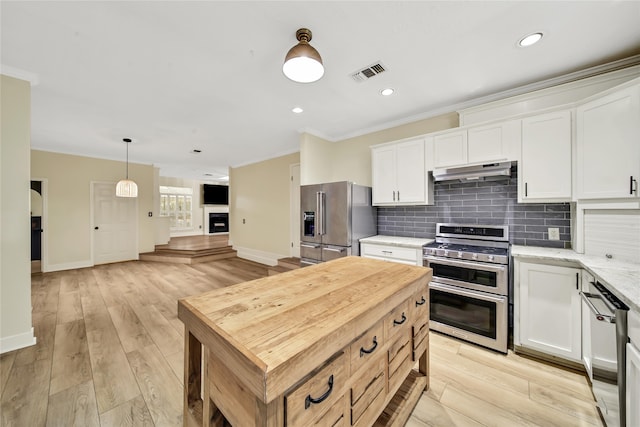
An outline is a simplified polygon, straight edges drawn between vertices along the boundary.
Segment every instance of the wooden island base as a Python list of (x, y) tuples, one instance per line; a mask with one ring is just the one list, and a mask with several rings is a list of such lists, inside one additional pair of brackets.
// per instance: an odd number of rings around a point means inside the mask
[(428, 368), (429, 313), (428, 284), (431, 278), (431, 269), (356, 257), (347, 257), (326, 263), (221, 289), (180, 300), (178, 304), (178, 315), (185, 325), (184, 426), (204, 426), (401, 426), (405, 424), (423, 392), (429, 387)]

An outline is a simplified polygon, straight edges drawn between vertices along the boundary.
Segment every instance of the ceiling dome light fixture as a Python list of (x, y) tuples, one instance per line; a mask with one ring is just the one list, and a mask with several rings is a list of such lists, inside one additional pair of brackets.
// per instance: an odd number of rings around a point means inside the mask
[(536, 32), (525, 36), (518, 41), (518, 46), (523, 47), (527, 47), (532, 45), (538, 42), (542, 39), (544, 33), (540, 32)]
[(293, 113), (298, 114), (302, 113), (304, 110), (300, 107), (294, 107), (292, 110)]
[(119, 181), (116, 186), (116, 196), (121, 197), (136, 198), (138, 195), (138, 188), (136, 183), (128, 178), (128, 150), (129, 144), (133, 141), (129, 138), (124, 138), (123, 141), (127, 144), (126, 157), (126, 179)]
[(282, 70), (286, 77), (293, 81), (301, 83), (310, 83), (318, 80), (324, 75), (324, 68), (319, 52), (309, 44), (312, 38), (312, 34), (310, 30), (305, 28), (297, 29), (296, 37), (299, 42), (297, 45), (290, 49), (285, 58)]
[(386, 88), (382, 90), (380, 92), (382, 96), (389, 96), (393, 94), (394, 93), (394, 89), (392, 88)]

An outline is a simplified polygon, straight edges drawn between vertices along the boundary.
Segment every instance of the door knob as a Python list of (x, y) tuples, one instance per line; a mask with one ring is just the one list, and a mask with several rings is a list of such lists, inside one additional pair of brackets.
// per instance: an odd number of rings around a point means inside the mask
[(95, 225), (94, 230), (98, 230), (99, 228), (100, 227), (96, 226)]

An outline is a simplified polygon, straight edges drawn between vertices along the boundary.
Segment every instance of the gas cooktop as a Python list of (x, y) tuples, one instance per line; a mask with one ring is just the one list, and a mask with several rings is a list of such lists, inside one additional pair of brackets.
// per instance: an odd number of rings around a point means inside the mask
[(509, 259), (508, 226), (461, 225), (451, 224), (436, 224), (436, 241), (425, 246), (423, 250), (424, 256), (434, 256), (466, 260), (502, 264), (508, 264)]

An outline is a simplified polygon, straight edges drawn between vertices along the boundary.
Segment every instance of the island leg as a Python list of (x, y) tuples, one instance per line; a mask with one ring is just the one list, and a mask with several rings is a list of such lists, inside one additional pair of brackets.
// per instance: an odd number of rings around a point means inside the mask
[(429, 380), (429, 335), (428, 333), (425, 339), (426, 343), (426, 347), (424, 351), (419, 358), (419, 364), (418, 368), (420, 373), (426, 375), (426, 381), (424, 391), (428, 390), (430, 385)]
[(184, 368), (184, 395), (183, 426), (192, 426), (203, 427), (203, 401), (201, 397), (202, 373), (201, 375), (202, 357), (202, 345), (194, 335), (185, 327)]

